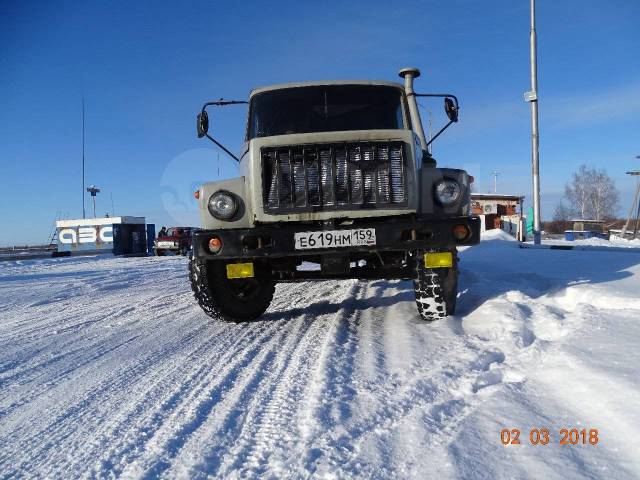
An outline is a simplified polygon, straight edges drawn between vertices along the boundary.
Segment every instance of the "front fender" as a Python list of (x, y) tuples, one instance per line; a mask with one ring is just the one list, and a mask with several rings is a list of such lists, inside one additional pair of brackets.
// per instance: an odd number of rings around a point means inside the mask
[[(420, 170), (420, 187), (421, 193), (420, 208), (419, 213), (423, 216), (433, 218), (437, 218), (457, 216), (465, 216), (470, 215), (470, 195), (471, 189), (469, 176), (466, 171), (458, 169), (425, 167), (424, 165)], [(461, 188), (461, 195), (457, 202), (448, 206), (443, 206), (435, 199), (434, 192), (435, 185), (444, 178), (449, 178), (457, 181)]]
[[(252, 213), (251, 196), (247, 195), (245, 177), (236, 178), (206, 183), (199, 188), (199, 207), (202, 229), (252, 228), (253, 227), (251, 211)], [(211, 196), (219, 190), (224, 190), (234, 194), (241, 204), (235, 217), (227, 221), (217, 219), (208, 211), (208, 202)]]

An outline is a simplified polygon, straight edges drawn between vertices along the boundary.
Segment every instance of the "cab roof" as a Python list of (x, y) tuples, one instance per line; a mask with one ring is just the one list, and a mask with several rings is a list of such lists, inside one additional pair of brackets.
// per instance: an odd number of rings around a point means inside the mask
[(404, 91), (404, 87), (400, 83), (380, 80), (328, 80), (324, 81), (300, 82), (277, 84), (259, 87), (250, 91), (250, 98), (257, 94), (277, 90), (292, 88), (297, 88), (317, 86), (338, 85), (362, 85), (383, 86), (394, 87)]

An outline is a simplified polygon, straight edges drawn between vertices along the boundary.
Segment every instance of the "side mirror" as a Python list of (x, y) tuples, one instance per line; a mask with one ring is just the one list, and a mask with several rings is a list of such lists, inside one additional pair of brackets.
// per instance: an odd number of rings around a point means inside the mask
[(458, 122), (458, 108), (454, 101), (451, 98), (447, 97), (444, 100), (444, 109), (447, 116), (451, 122)]
[(202, 138), (208, 133), (209, 125), (208, 115), (206, 111), (203, 111), (197, 115), (197, 134), (198, 138)]

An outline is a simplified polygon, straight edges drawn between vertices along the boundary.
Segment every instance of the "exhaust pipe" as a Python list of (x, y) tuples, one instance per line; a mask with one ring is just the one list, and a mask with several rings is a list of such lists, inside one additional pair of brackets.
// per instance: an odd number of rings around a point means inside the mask
[(399, 73), (400, 77), (404, 78), (404, 86), (413, 130), (417, 134), (423, 151), (427, 151), (427, 143), (422, 124), (413, 86), (414, 79), (420, 76), (420, 69), (413, 67), (401, 69)]

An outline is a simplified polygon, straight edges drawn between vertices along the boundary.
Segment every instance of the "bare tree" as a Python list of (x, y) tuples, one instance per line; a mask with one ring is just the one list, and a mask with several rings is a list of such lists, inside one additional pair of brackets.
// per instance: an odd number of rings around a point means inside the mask
[(574, 217), (575, 215), (572, 209), (568, 207), (562, 200), (558, 202), (553, 218), (554, 221), (567, 221)]
[(561, 203), (557, 206), (556, 216), (567, 216), (574, 215), (584, 219), (590, 219), (601, 220), (607, 218), (615, 217), (618, 206), (619, 194), (612, 178), (603, 170), (598, 170), (581, 165), (578, 171), (574, 173), (571, 180), (565, 187), (565, 195), (568, 205)]
[(578, 171), (573, 173), (571, 182), (565, 185), (565, 197), (569, 204), (569, 208), (577, 214), (581, 218), (587, 218), (587, 213), (589, 206), (590, 199), (589, 178), (590, 174), (589, 171), (585, 165), (581, 165)]
[(614, 182), (612, 178), (607, 175), (605, 171), (594, 171), (592, 178), (593, 199), (592, 204), (594, 215), (597, 220), (608, 218), (615, 218), (618, 206), (619, 194)]

